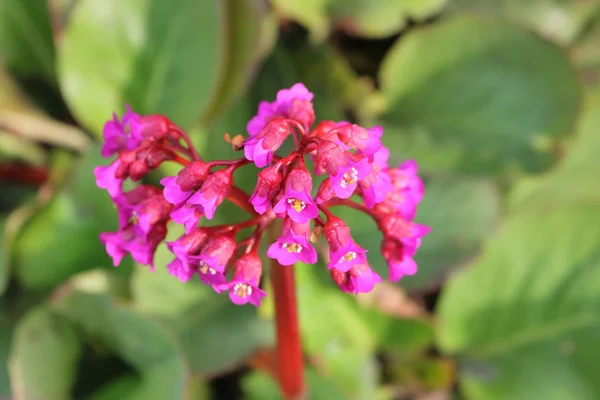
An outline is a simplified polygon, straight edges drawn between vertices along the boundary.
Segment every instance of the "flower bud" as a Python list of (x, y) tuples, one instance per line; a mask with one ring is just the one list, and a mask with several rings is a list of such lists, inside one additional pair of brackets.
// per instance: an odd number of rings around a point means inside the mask
[(247, 159), (254, 162), (257, 167), (261, 168), (271, 164), (274, 152), (280, 147), (291, 131), (289, 122), (284, 119), (278, 118), (271, 121), (262, 129), (258, 135), (249, 139), (244, 145), (244, 154)]
[(323, 140), (318, 142), (317, 152), (315, 161), (319, 168), (327, 172), (329, 176), (336, 176), (340, 167), (347, 165), (348, 161), (346, 152), (339, 146), (331, 140)]
[(253, 193), (250, 199), (250, 201), (257, 213), (262, 214), (271, 208), (271, 202), (279, 191), (281, 187), (282, 178), (276, 166), (272, 166), (261, 170), (258, 174), (257, 184)]
[(143, 116), (135, 115), (130, 119), (129, 124), (132, 136), (140, 141), (147, 140), (151, 140), (156, 141), (164, 138), (172, 125), (171, 121), (163, 115), (153, 115)]
[(223, 169), (210, 174), (206, 179), (198, 191), (188, 199), (188, 203), (202, 206), (207, 219), (213, 219), (217, 206), (221, 204), (224, 199), (230, 192), (232, 185), (232, 171), (229, 169)]

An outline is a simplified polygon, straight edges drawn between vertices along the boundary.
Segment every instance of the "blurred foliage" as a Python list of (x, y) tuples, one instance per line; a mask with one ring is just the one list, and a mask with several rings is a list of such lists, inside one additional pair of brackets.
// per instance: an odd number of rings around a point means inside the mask
[[(242, 135), (260, 100), (272, 99), (280, 89), (301, 81), (314, 93), (318, 119), (352, 120), (365, 126), (383, 125), (393, 164), (415, 157), (428, 188), (416, 220), (433, 228), (417, 256), (419, 273), (355, 299), (338, 291), (321, 264), (297, 267), (297, 282), (309, 399), (598, 399), (600, 394), (596, 371), (600, 317), (600, 174), (600, 86), (600, 0), (175, 0), (0, 0), (0, 359), (0, 395), (22, 399), (188, 399), (280, 399), (272, 369), (259, 358), (274, 345), (269, 301), (263, 308), (237, 307), (196, 281), (182, 284), (163, 269), (171, 259), (164, 245), (158, 248), (156, 273), (127, 260), (116, 270), (96, 237), (116, 226), (115, 212), (107, 195), (95, 187), (92, 168), (103, 163), (98, 152), (103, 122), (128, 104), (140, 113), (164, 113), (188, 130), (201, 152), (211, 159), (236, 157), (222, 134)], [(334, 210), (349, 221), (356, 240), (368, 249), (372, 267), (385, 276), (385, 266), (378, 252), (380, 234), (364, 216), (352, 210)], [(243, 188), (252, 191), (256, 169), (248, 168), (235, 173)], [(238, 210), (227, 208), (216, 224), (240, 218)], [(173, 172), (173, 166), (164, 166), (151, 179)]]

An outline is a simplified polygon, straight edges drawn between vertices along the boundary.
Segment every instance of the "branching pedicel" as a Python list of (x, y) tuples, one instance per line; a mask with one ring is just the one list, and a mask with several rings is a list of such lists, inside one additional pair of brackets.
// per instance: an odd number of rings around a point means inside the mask
[[(382, 127), (366, 129), (351, 123), (322, 121), (311, 131), (315, 119), (311, 93), (300, 83), (278, 92), (276, 102), (260, 102), (257, 115), (247, 124), (248, 138), (238, 148), (244, 150), (245, 159), (205, 161), (198, 155), (186, 133), (161, 115), (140, 116), (128, 109), (121, 121), (116, 117), (105, 124), (102, 156), (118, 156), (109, 166), (95, 168), (97, 186), (107, 190), (117, 207), (121, 229), (113, 233), (102, 233), (100, 237), (116, 266), (128, 252), (136, 262), (154, 267), (153, 258), (157, 245), (166, 238), (168, 220), (185, 226), (185, 234), (176, 241), (166, 243), (176, 257), (166, 268), (184, 283), (197, 274), (203, 283), (210, 285), (218, 292), (228, 291), (233, 304), (259, 304), (266, 293), (259, 288), (262, 266), (258, 253), (259, 244), (267, 226), (277, 218), (283, 219), (281, 236), (268, 248), (267, 256), (284, 265), (292, 265), (298, 261), (308, 264), (317, 263), (317, 253), (309, 240), (323, 234), (331, 250), (328, 268), (335, 283), (346, 293), (368, 292), (382, 279), (369, 267), (365, 250), (354, 241), (345, 222), (329, 210), (337, 205), (351, 207), (372, 217), (384, 236), (381, 251), (388, 264), (390, 281), (398, 281), (403, 275), (413, 275), (418, 268), (412, 258), (429, 228), (412, 222), (418, 204), (422, 199), (424, 187), (417, 174), (417, 163), (408, 160), (397, 168), (388, 168), (389, 150), (381, 145)], [(252, 215), (249, 220), (235, 224), (207, 227), (197, 226), (202, 218), (212, 219), (218, 207), (226, 198)], [(123, 181), (128, 178), (137, 182), (164, 161), (173, 161), (184, 166), (177, 176), (161, 179), (162, 188), (144, 184), (128, 192), (122, 190)], [(232, 177), (233, 172), (251, 162), (261, 169), (254, 192), (250, 197), (236, 186)], [(305, 164), (306, 155), (313, 160), (315, 174), (328, 174), (313, 197), (312, 176)], [(291, 134), (295, 145), (291, 153), (282, 157), (274, 153)], [(236, 234), (247, 227), (255, 227), (250, 237), (239, 240)]]

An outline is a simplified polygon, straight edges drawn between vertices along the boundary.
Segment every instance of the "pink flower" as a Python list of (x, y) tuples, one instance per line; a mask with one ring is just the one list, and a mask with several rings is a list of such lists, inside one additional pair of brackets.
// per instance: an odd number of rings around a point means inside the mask
[(201, 228), (196, 228), (193, 232), (184, 234), (178, 239), (174, 241), (166, 243), (168, 248), (175, 256), (177, 260), (179, 260), (183, 268), (190, 269), (190, 265), (192, 261), (191, 257), (197, 256), (207, 241), (210, 233), (207, 229)]
[(401, 216), (397, 214), (388, 214), (380, 217), (378, 222), (381, 230), (383, 232), (384, 236), (392, 238), (400, 242), (405, 246), (417, 248), (421, 242), (421, 238), (428, 234), (430, 230), (430, 227), (412, 222), (405, 219)]
[(205, 284), (212, 285), (215, 290), (220, 292), (220, 286), (226, 284), (225, 271), (225, 267), (235, 252), (236, 243), (234, 234), (221, 234), (209, 238), (205, 246), (202, 250), (199, 256), (191, 257), (197, 264), (197, 270), (201, 281)]
[(203, 207), (200, 205), (196, 205), (184, 204), (180, 206), (173, 209), (170, 215), (173, 222), (180, 224), (185, 226), (186, 233), (190, 233), (196, 228), (198, 223), (204, 214)]
[(162, 223), (153, 226), (153, 229), (146, 235), (141, 235), (135, 231), (134, 226), (131, 224), (121, 228), (116, 232), (106, 232), (100, 234), (100, 240), (105, 244), (107, 252), (112, 259), (114, 266), (118, 266), (125, 255), (129, 252), (133, 259), (137, 262), (144, 265), (148, 265), (153, 269), (153, 260), (154, 254), (158, 245), (166, 236), (166, 224)]
[(369, 293), (377, 283), (381, 282), (381, 277), (375, 272), (366, 263), (354, 265), (348, 272), (342, 272), (336, 269), (331, 269), (330, 272), (331, 276), (334, 281), (343, 292), (356, 294), (361, 293)]
[(284, 194), (277, 204), (273, 207), (273, 211), (281, 217), (285, 215), (289, 216), (293, 221), (302, 224), (318, 216), (318, 209), (310, 194), (312, 190), (312, 179), (309, 173), (304, 169), (295, 168), (290, 172), (286, 181)]
[(255, 136), (265, 127), (270, 120), (277, 117), (289, 118), (297, 121), (303, 125), (307, 131), (314, 121), (314, 113), (312, 109), (312, 102), (313, 95), (302, 83), (297, 83), (289, 89), (284, 89), (279, 91), (275, 101), (271, 103), (264, 101), (259, 104), (258, 110), (258, 114), (251, 119), (247, 125), (247, 130), (250, 136)]
[(321, 140), (318, 145), (315, 160), (315, 168), (326, 172), (331, 177), (337, 176), (340, 168), (348, 165), (348, 154), (341, 146), (330, 140)]
[(230, 192), (232, 185), (232, 171), (229, 169), (222, 169), (210, 174), (201, 186), (200, 190), (190, 197), (187, 202), (194, 205), (201, 205), (205, 214), (207, 219), (213, 219), (217, 206), (221, 204), (224, 199)]
[(171, 121), (167, 118), (161, 115), (152, 115), (144, 116), (133, 114), (129, 121), (131, 136), (133, 138), (139, 142), (146, 140), (159, 140), (165, 137), (172, 125)]
[(128, 124), (131, 118), (137, 114), (133, 113), (130, 108), (126, 105), (127, 110), (123, 116), (122, 121), (121, 122), (115, 112), (113, 115), (113, 119), (105, 123), (103, 130), (104, 143), (100, 154), (104, 157), (110, 157), (122, 150), (132, 150), (138, 147), (139, 141), (131, 136)]
[(371, 171), (371, 166), (368, 162), (368, 158), (364, 158), (357, 162), (350, 160), (349, 159), (347, 165), (338, 167), (338, 171), (336, 175), (331, 177), (331, 182), (333, 190), (338, 198), (345, 199), (352, 196), (356, 188), (359, 181), (367, 177)]
[(244, 152), (246, 159), (253, 161), (257, 167), (261, 168), (271, 164), (274, 153), (282, 144), (291, 132), (289, 124), (286, 120), (277, 118), (268, 123), (257, 135), (249, 138), (244, 144)]
[(334, 268), (341, 272), (347, 272), (355, 265), (359, 263), (366, 263), (367, 261), (365, 253), (368, 252), (357, 245), (350, 235), (350, 229), (340, 218), (329, 218), (324, 227), (324, 235), (330, 247), (330, 262), (327, 268), (330, 269)]
[(173, 276), (178, 278), (180, 282), (184, 283), (190, 280), (193, 276), (195, 272), (193, 269), (188, 266), (184, 266), (184, 265), (180, 259), (177, 258), (167, 265), (168, 273)]
[(333, 198), (334, 197), (334, 193), (331, 182), (330, 178), (326, 178), (326, 179), (322, 181), (317, 191), (317, 194), (314, 201), (318, 204), (321, 204)]
[(381, 137), (383, 133), (382, 127), (378, 126), (366, 129), (354, 124), (347, 123), (337, 127), (338, 135), (343, 143), (350, 147), (358, 150), (369, 157), (370, 160), (373, 161), (373, 157), (376, 152), (380, 150), (381, 146)]
[(388, 162), (390, 154), (390, 150), (384, 146), (381, 146), (379, 150), (373, 154), (373, 164), (381, 170), (384, 171), (388, 170)]
[(258, 173), (257, 184), (251, 197), (250, 201), (257, 213), (262, 215), (271, 208), (271, 202), (280, 189), (282, 180), (282, 177), (278, 170), (278, 167), (274, 166), (262, 170)]
[(236, 261), (234, 273), (232, 280), (228, 283), (229, 295), (232, 302), (237, 305), (242, 305), (249, 302), (256, 306), (260, 306), (261, 298), (266, 297), (266, 293), (259, 288), (259, 283), (262, 272), (262, 265), (260, 260), (255, 254), (246, 254)]
[(117, 207), (118, 214), (121, 228), (131, 224), (137, 233), (143, 235), (148, 235), (154, 225), (166, 221), (173, 206), (164, 200), (159, 189), (150, 185), (141, 185), (130, 191), (113, 198), (114, 203)]
[(208, 176), (210, 171), (210, 165), (202, 161), (193, 161), (181, 170), (176, 177), (165, 177), (160, 182), (164, 187), (164, 197), (172, 204), (177, 206), (186, 201), (194, 192), (200, 188)]
[(412, 258), (416, 251), (417, 247), (409, 247), (405, 246), (399, 241), (392, 238), (384, 238), (381, 249), (382, 254), (388, 263), (389, 273), (389, 280), (392, 282), (398, 282), (404, 275), (413, 276), (417, 271), (417, 264)]
[(281, 236), (269, 248), (267, 252), (267, 256), (273, 259), (277, 259), (281, 265), (292, 265), (299, 261), (308, 264), (314, 264), (317, 260), (317, 254), (313, 246), (309, 243), (310, 227), (310, 222), (302, 224), (298, 224), (286, 217)]
[(377, 171), (378, 167), (374, 167), (365, 178), (359, 181), (359, 185), (361, 189), (363, 200), (367, 207), (372, 208), (378, 203), (384, 201), (389, 192), (393, 191), (393, 186), (390, 181), (390, 178), (386, 171)]
[(110, 196), (114, 198), (122, 193), (122, 187), (124, 179), (120, 179), (116, 177), (116, 173), (120, 166), (120, 161), (121, 160), (117, 159), (108, 166), (99, 166), (94, 169), (94, 173), (96, 178), (96, 184), (99, 188), (107, 190)]

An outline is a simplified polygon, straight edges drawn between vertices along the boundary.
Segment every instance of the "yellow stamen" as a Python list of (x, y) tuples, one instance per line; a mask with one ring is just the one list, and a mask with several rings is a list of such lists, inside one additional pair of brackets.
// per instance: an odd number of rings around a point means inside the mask
[(295, 198), (292, 198), (288, 199), (288, 204), (297, 212), (301, 212), (306, 206), (305, 202)]

